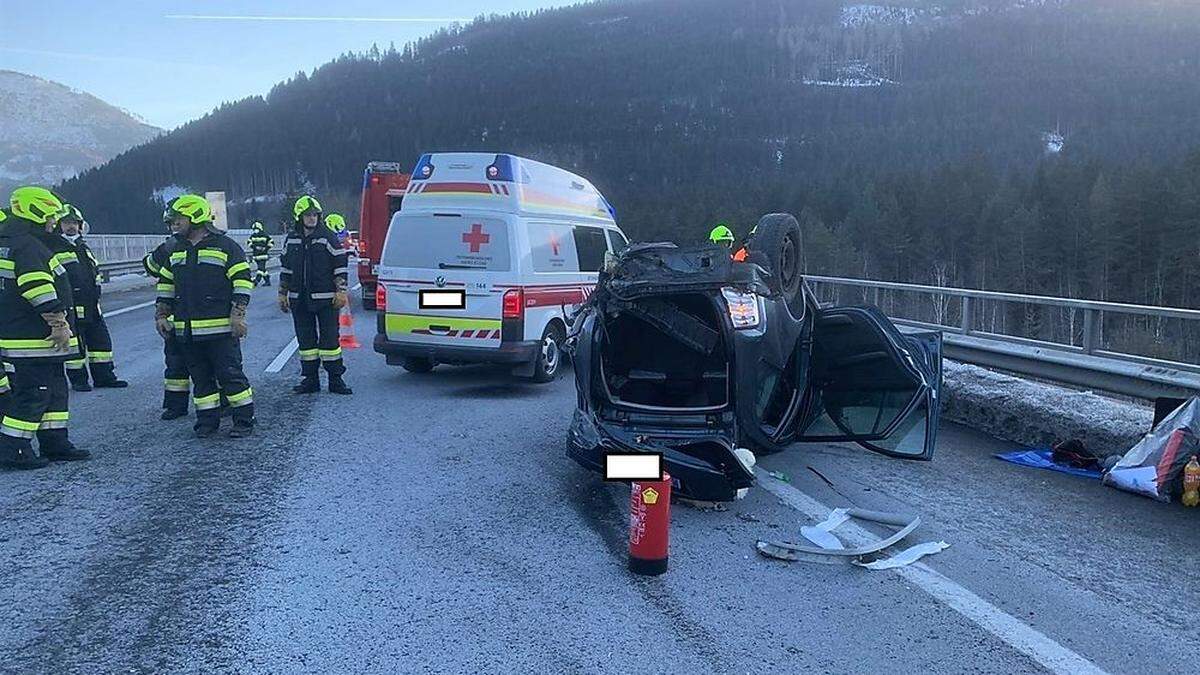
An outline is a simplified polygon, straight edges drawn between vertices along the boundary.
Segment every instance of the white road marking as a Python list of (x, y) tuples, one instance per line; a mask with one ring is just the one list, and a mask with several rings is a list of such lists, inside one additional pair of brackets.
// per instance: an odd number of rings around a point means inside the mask
[[(1089, 660), (1014, 617), (923, 563), (895, 569), (896, 573), (937, 600), (1017, 650), (1027, 655), (1049, 670), (1056, 673), (1106, 673)], [(788, 506), (818, 521), (826, 519), (832, 510), (789, 484), (773, 479), (760, 469), (758, 473), (759, 484)], [(838, 528), (838, 533), (848, 544), (857, 545), (878, 541), (878, 537), (853, 523), (846, 523)]]
[(298, 339), (293, 338), (288, 344), (267, 367), (265, 372), (270, 373), (279, 373), (291, 357), (298, 349)]
[(150, 301), (123, 308), (109, 312), (104, 312), (103, 316), (106, 318), (113, 317), (155, 305), (157, 301)]

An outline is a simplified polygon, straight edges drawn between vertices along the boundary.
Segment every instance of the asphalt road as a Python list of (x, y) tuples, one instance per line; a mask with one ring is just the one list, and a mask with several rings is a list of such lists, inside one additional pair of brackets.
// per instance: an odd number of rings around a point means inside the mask
[[(280, 374), (264, 372), (291, 340), (290, 318), (274, 310), (272, 289), (256, 290), (244, 360), (256, 393), (260, 433), (250, 440), (193, 439), (188, 421), (160, 422), (161, 353), (149, 306), (150, 290), (135, 288), (106, 298), (119, 372), (133, 387), (73, 395), (71, 437), (95, 453), (94, 460), (25, 473), (0, 473), (0, 670), (7, 672), (980, 672), (1193, 671), (1200, 653), (1200, 585), (1191, 577), (1200, 553), (1197, 513), (1118, 492), (1088, 480), (1006, 465), (990, 456), (1009, 447), (965, 428), (945, 425), (933, 463), (898, 462), (844, 445), (807, 445), (760, 460), (760, 468), (785, 473), (787, 482), (766, 478), (745, 499), (722, 509), (674, 504), (671, 571), (658, 579), (635, 578), (624, 570), (628, 488), (604, 484), (565, 458), (563, 442), (575, 396), (569, 375), (544, 387), (523, 383), (496, 369), (442, 367), (423, 377), (388, 367), (369, 348), (374, 320), (356, 307), (357, 333), (365, 348), (347, 352), (352, 397), (290, 395), (299, 368), (293, 357)], [(797, 539), (798, 528), (831, 507), (848, 505), (916, 512), (926, 521), (910, 542), (945, 540), (951, 548), (901, 571), (869, 571), (849, 565), (768, 561), (753, 550), (756, 539)]]

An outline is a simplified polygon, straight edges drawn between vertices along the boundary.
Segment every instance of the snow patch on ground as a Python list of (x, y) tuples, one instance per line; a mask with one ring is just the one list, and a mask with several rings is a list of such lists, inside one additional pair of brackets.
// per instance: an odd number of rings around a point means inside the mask
[(872, 87), (897, 84), (897, 82), (876, 73), (870, 64), (865, 61), (856, 60), (847, 62), (834, 67), (829, 74), (816, 78), (806, 78), (802, 81), (804, 85), (815, 86), (855, 88)]
[(855, 4), (843, 7), (841, 13), (841, 25), (847, 28), (861, 26), (867, 24), (911, 24), (927, 12), (925, 10), (916, 8), (869, 4)]
[(943, 418), (978, 429), (995, 437), (1033, 447), (1048, 447), (1054, 442), (1078, 438), (1087, 448), (1105, 455), (1123, 454), (1150, 430), (1154, 413), (1150, 407), (1117, 400), (1097, 394), (1033, 381), (967, 364), (944, 361)]
[(153, 191), (151, 197), (160, 203), (166, 204), (185, 194), (190, 192), (188, 188), (173, 184), (167, 186), (161, 187)]
[(1065, 139), (1063, 135), (1057, 131), (1047, 131), (1042, 134), (1042, 139), (1044, 144), (1045, 150), (1047, 154), (1058, 154), (1062, 152), (1065, 146)]

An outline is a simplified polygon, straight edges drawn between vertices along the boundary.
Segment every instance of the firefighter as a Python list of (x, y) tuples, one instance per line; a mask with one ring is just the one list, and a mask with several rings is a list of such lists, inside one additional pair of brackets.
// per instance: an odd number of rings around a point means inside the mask
[[(63, 207), (62, 201), (45, 188), (28, 186), (16, 189), (10, 197), (11, 213), (0, 226), (0, 356), (11, 368), (9, 379), (11, 390), (5, 413), (0, 422), (0, 466), (18, 469), (32, 469), (46, 466), (50, 460), (66, 461), (87, 459), (91, 454), (75, 447), (68, 438), (69, 389), (64, 372), (63, 362), (79, 357), (79, 342), (72, 331), (74, 305), (70, 283), (65, 270), (54, 262), (54, 255), (43, 241), (46, 225), (53, 226)], [(33, 447), (33, 438), (38, 440), (38, 450)]]
[[(11, 387), (9, 377), (10, 366), (6, 363), (0, 360), (0, 420), (2, 420), (6, 411)], [(4, 227), (3, 223), (8, 217), (5, 209), (0, 209), (0, 230)], [(0, 278), (2, 278), (4, 272), (0, 270)]]
[[(185, 354), (182, 349), (172, 330), (164, 338), (164, 390), (161, 419), (166, 421), (178, 419), (187, 416), (191, 389)], [(143, 264), (149, 276), (157, 280), (158, 294), (165, 299), (172, 297), (174, 291), (169, 268), (166, 275), (162, 275), (162, 270), (168, 263), (172, 246), (186, 234), (186, 228), (177, 228), (172, 211), (169, 207), (163, 212), (163, 221), (172, 235), (143, 259)], [(168, 316), (167, 319), (173, 323), (173, 317)]]
[(125, 388), (129, 383), (117, 378), (114, 371), (112, 338), (100, 308), (99, 300), (101, 292), (98, 262), (83, 238), (87, 226), (82, 214), (74, 205), (67, 204), (56, 226), (50, 247), (66, 270), (71, 281), (75, 305), (74, 310), (82, 357), (66, 363), (68, 377), (74, 390), (83, 392), (92, 390), (88, 375), (96, 388)]
[(271, 286), (270, 275), (267, 269), (270, 251), (273, 247), (273, 240), (266, 231), (265, 226), (259, 221), (255, 221), (252, 226), (253, 232), (248, 241), (251, 248), (251, 254), (256, 267), (254, 277), (254, 286)]
[[(732, 250), (736, 242), (736, 237), (732, 231), (726, 223), (720, 223), (710, 231), (709, 237), (711, 242), (715, 244), (720, 245)], [(748, 255), (748, 248), (744, 245), (730, 255), (735, 262), (744, 262)], [(753, 236), (753, 229), (751, 233)]]
[(322, 364), (328, 375), (328, 389), (331, 393), (349, 395), (353, 392), (343, 379), (345, 368), (339, 343), (339, 310), (347, 305), (348, 252), (338, 246), (335, 234), (321, 223), (321, 204), (312, 196), (301, 196), (293, 206), (294, 225), (287, 235), (282, 256), (278, 303), (282, 312), (292, 312), (302, 366), (302, 381), (292, 389), (295, 394), (317, 393), (320, 389), (319, 370)]
[(219, 430), (222, 392), (227, 398), (233, 422), (230, 437), (239, 438), (251, 435), (255, 424), (252, 389), (243, 371), (240, 340), (247, 335), (246, 311), (253, 285), (243, 248), (214, 227), (211, 206), (204, 198), (196, 195), (183, 195), (171, 203), (170, 208), (175, 225), (181, 232), (168, 248), (166, 262), (159, 271), (160, 289), (155, 318), (157, 331), (166, 339), (173, 336), (186, 357), (187, 369), (193, 384), (193, 401), (196, 411), (195, 433), (200, 438), (210, 437)]

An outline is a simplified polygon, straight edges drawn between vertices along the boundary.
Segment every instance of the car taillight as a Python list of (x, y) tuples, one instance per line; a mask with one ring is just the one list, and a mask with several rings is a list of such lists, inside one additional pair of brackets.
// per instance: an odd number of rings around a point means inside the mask
[(723, 288), (722, 293), (726, 301), (731, 322), (735, 329), (748, 329), (757, 327), (760, 323), (759, 303), (757, 297), (754, 293), (744, 293), (733, 288)]
[(387, 290), (384, 284), (381, 283), (376, 286), (375, 295), (375, 299), (376, 309), (379, 311), (386, 311), (387, 307)]
[(503, 294), (502, 315), (502, 319), (518, 319), (523, 318), (524, 302), (523, 289), (510, 289)]

